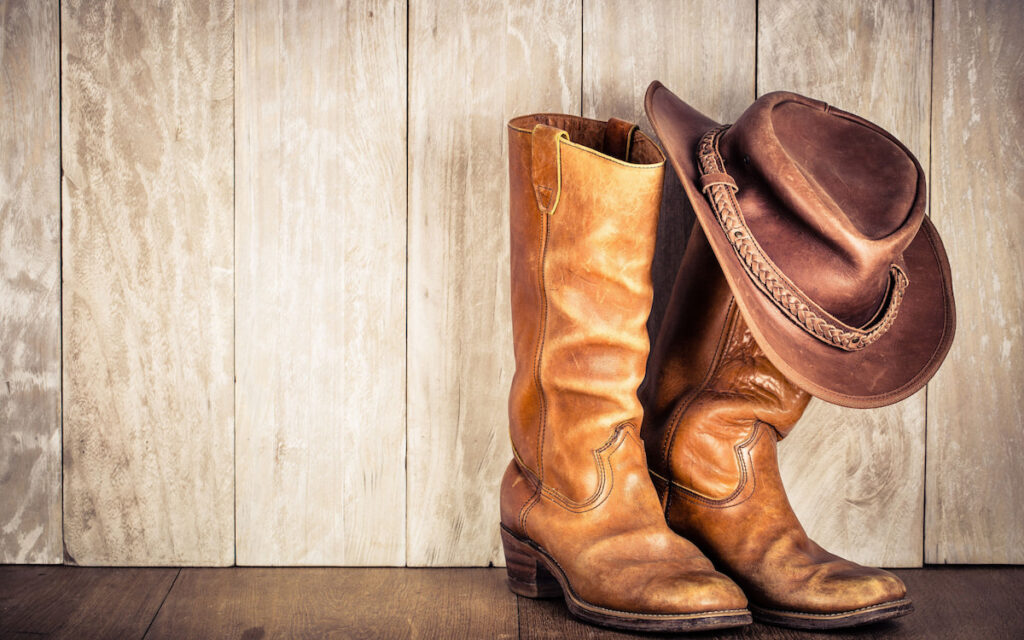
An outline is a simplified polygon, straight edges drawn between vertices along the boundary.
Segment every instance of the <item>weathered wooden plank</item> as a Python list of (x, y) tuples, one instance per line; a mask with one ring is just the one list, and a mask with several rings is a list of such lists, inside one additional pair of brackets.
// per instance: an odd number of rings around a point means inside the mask
[(392, 565), (405, 562), (405, 475), (406, 3), (381, 1), (302, 3), (278, 1), (238, 4), (236, 40), (236, 292), (237, 548), (239, 564)]
[(64, 511), (67, 560), (81, 564), (228, 564), (233, 560), (232, 261), (232, 3), (228, 0), (136, 3), (122, 0), (70, 1), (61, 3), (63, 214)]
[(894, 637), (930, 640), (945, 638), (957, 639), (982, 638), (990, 640), (1010, 640), (1024, 636), (1024, 608), (1020, 607), (1021, 594), (1024, 589), (1024, 567), (932, 567), (895, 571), (906, 584), (914, 600), (915, 613), (894, 623)]
[(56, 3), (0, 1), (0, 158), (0, 563), (53, 563), (61, 561), (60, 396), (60, 182), (58, 10)]
[(505, 122), (514, 115), (536, 111), (580, 113), (580, 2), (480, 0), (463, 5), (413, 1), (410, 13), (410, 148), (408, 383), (408, 564), (413, 565), (474, 565), (503, 562), (498, 536), (498, 491), (501, 475), (512, 455), (508, 442), (507, 400), (513, 369), (509, 290), (508, 194)]
[[(644, 111), (643, 100), (648, 84), (657, 79), (694, 107), (723, 122), (730, 122), (754, 100), (755, 32), (756, 6), (754, 0), (703, 0), (684, 2), (604, 0), (584, 4), (583, 116), (605, 119), (613, 116), (639, 123), (642, 129), (654, 136)], [(668, 162), (652, 274), (655, 292), (648, 328), (652, 341), (657, 335), (695, 217), (671, 166)]]
[(503, 570), (482, 569), (324, 568), (286, 569), (229, 568), (225, 569), (184, 569), (145, 638), (154, 640), (204, 637), (255, 638), (465, 638), (509, 639), (518, 637), (516, 598), (504, 584)]
[[(904, 569), (895, 571), (906, 583), (914, 601), (916, 612), (911, 616), (871, 627), (831, 631), (825, 637), (821, 632), (793, 630), (757, 623), (746, 627), (716, 631), (711, 637), (723, 640), (756, 639), (761, 640), (819, 640), (824, 637), (839, 640), (856, 640), (865, 638), (915, 640), (965, 639), (1008, 640), (1020, 638), (1024, 630), (1024, 613), (1019, 605), (1019, 594), (1024, 585), (1024, 567), (978, 568), (974, 567), (948, 568), (931, 567), (924, 569)], [(615, 632), (583, 623), (571, 617), (561, 600), (533, 600), (519, 597), (520, 638), (524, 640), (605, 640), (637, 638), (636, 634)]]
[(38, 638), (75, 640), (84, 638), (109, 639), (142, 638), (172, 586), (179, 571), (173, 568), (107, 568), (11, 566), (0, 568), (0, 637), (20, 639)]
[[(0, 566), (0, 636), (7, 638), (140, 638), (152, 621), (145, 638), (350, 638), (544, 638), (587, 639), (638, 638), (637, 634), (619, 633), (572, 619), (560, 599), (533, 600), (514, 596), (505, 585), (502, 569), (232, 568), (166, 569)], [(828, 638), (901, 638), (912, 639), (975, 638), (1016, 640), (1024, 629), (1024, 612), (1017, 604), (1024, 581), (1024, 567), (932, 567), (896, 571), (914, 593), (916, 614), (890, 624), (830, 633)], [(788, 640), (823, 638), (822, 634), (758, 625), (716, 632), (713, 638), (750, 638)]]
[[(887, 566), (917, 566), (922, 562), (925, 396), (923, 391), (895, 406), (869, 411), (846, 409), (814, 401), (799, 425), (780, 448), (783, 476), (795, 509), (810, 534), (828, 549), (859, 562)], [(928, 171), (929, 159), (931, 4), (926, 0), (893, 3), (880, 0), (812, 3), (796, 0), (763, 0), (759, 3), (757, 93), (786, 89), (821, 99), (880, 124), (905, 142)]]
[(1021, 133), (1024, 122), (1024, 3), (995, 0), (967, 3), (939, 0), (935, 4), (935, 40), (932, 136), (934, 156), (931, 186), (933, 217), (942, 234), (951, 262), (958, 317), (958, 331), (950, 355), (928, 389), (926, 561), (936, 563), (1024, 563), (1024, 429), (1024, 335), (1024, 260), (1020, 241), (1024, 234), (1024, 150)]
[(645, 131), (653, 133), (644, 111), (643, 100), (646, 89), (653, 80), (659, 80), (683, 99), (713, 118), (730, 121), (752, 102), (754, 96), (755, 0), (701, 0), (677, 3), (654, 0), (597, 0), (585, 3), (583, 15), (583, 116), (605, 119), (613, 116), (639, 123)]

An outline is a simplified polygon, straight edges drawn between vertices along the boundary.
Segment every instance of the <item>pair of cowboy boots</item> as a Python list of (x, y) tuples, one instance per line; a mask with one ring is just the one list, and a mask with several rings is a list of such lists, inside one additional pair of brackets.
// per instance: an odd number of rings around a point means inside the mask
[[(766, 356), (744, 318), (752, 311), (744, 306), (702, 227), (694, 226), (660, 333), (651, 353), (646, 327), (653, 296), (651, 271), (666, 159), (659, 147), (634, 125), (615, 119), (605, 122), (565, 115), (542, 114), (515, 118), (509, 124), (512, 319), (516, 369), (509, 399), (510, 432), (514, 455), (501, 484), (501, 532), (511, 590), (527, 597), (563, 597), (571, 613), (588, 622), (621, 629), (672, 632), (705, 630), (749, 624), (752, 619), (799, 628), (835, 628), (895, 617), (912, 611), (903, 583), (889, 572), (857, 565), (826, 552), (808, 538), (789, 505), (779, 475), (775, 444), (792, 429), (811, 397), (775, 366), (776, 359), (800, 378), (802, 365)], [(733, 189), (733, 180), (721, 166), (704, 182)], [(681, 165), (670, 146), (673, 163), (696, 207), (685, 160)], [(686, 125), (710, 131), (716, 124), (687, 114)], [(678, 133), (652, 119), (664, 143)], [(830, 391), (813, 379), (805, 385), (823, 397)], [(891, 307), (896, 296), (887, 288), (880, 304)], [(860, 323), (872, 330), (878, 318)], [(894, 313), (874, 313), (890, 322)]]

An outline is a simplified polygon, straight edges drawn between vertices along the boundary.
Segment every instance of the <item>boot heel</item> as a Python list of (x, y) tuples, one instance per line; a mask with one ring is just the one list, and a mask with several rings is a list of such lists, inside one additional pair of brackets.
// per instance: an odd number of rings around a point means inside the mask
[(507, 568), (509, 590), (519, 595), (532, 598), (550, 598), (562, 595), (561, 586), (546, 568), (534, 549), (508, 532), (502, 526), (501, 535)]

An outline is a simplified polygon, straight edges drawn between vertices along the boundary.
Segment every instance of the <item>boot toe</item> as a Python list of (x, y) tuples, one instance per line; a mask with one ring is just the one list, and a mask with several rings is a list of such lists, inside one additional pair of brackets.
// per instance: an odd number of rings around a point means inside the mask
[(906, 587), (900, 578), (885, 570), (857, 565), (851, 562), (843, 561), (837, 564), (827, 565), (828, 569), (819, 574), (819, 579), (808, 583), (806, 589), (791, 589), (786, 602), (781, 603), (786, 609), (819, 613), (832, 613), (852, 611), (902, 599), (906, 596)]
[(906, 595), (906, 587), (902, 580), (890, 572), (879, 569), (871, 569), (865, 568), (865, 574), (856, 581), (857, 586), (856, 593), (860, 596), (857, 608), (903, 599)]
[(701, 571), (678, 575), (667, 576), (649, 581), (643, 593), (644, 607), (652, 613), (677, 614), (746, 610), (748, 601), (740, 587), (727, 577), (714, 571)]
[(845, 574), (839, 574), (835, 579), (835, 593), (845, 609), (856, 609), (901, 599), (906, 596), (906, 587), (900, 579), (887, 570), (859, 565), (851, 563), (853, 567)]

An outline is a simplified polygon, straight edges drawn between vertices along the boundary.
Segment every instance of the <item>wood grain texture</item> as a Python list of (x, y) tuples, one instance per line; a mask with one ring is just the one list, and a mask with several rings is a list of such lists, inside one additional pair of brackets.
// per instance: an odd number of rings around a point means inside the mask
[[(156, 638), (401, 638), (609, 639), (651, 637), (602, 629), (573, 619), (560, 599), (536, 600), (515, 597), (505, 586), (503, 569), (380, 569), (346, 568), (263, 569), (241, 568), (155, 569), (0, 566), (0, 636), (7, 638), (136, 638)], [(1016, 640), (1024, 634), (1024, 611), (1018, 605), (1024, 579), (1023, 567), (933, 567), (896, 571), (907, 584), (916, 607), (915, 614), (890, 623), (820, 634), (758, 624), (694, 637), (701, 638), (781, 640), (843, 639), (984, 640)]]
[(3, 566), (0, 570), (0, 637), (7, 639), (117, 639), (142, 638), (172, 586), (180, 570), (168, 568), (95, 568), (71, 567)]
[[(692, 2), (601, 0), (584, 4), (583, 116), (605, 119), (613, 116), (639, 123), (644, 131), (654, 136), (643, 107), (645, 93), (651, 81), (658, 80), (688, 103), (720, 122), (731, 122), (754, 100), (755, 34), (755, 0), (700, 0)], [(666, 163), (666, 173), (652, 273), (654, 297), (648, 328), (652, 344), (657, 336), (695, 217), (670, 163)]]
[(994, 0), (968, 3), (937, 0), (935, 7), (935, 40), (932, 136), (934, 155), (931, 189), (933, 217), (946, 245), (951, 264), (957, 310), (957, 334), (948, 358), (928, 388), (926, 561), (938, 563), (1024, 563), (1024, 434), (1024, 334), (1024, 261), (1020, 239), (1024, 236), (1024, 82), (1024, 3)]
[(58, 9), (56, 3), (0, 0), (0, 187), (0, 563), (53, 563), (61, 561), (60, 302), (60, 182)]
[(585, 3), (583, 15), (583, 116), (605, 119), (612, 116), (639, 123), (645, 131), (653, 133), (645, 113), (643, 103), (645, 92), (652, 81), (659, 80), (684, 100), (710, 117), (726, 122), (738, 116), (754, 99), (755, 0), (701, 0), (677, 3), (654, 0), (596, 0)]
[[(906, 584), (915, 605), (915, 613), (894, 625), (893, 638), (972, 640), (983, 638), (989, 640), (1011, 639), (1024, 637), (1024, 610), (1021, 606), (1021, 595), (1024, 591), (1024, 567), (942, 567), (930, 566), (922, 569), (909, 569), (896, 572)], [(856, 637), (864, 639), (863, 632)]]
[(498, 535), (498, 493), (501, 476), (511, 457), (508, 435), (507, 399), (514, 368), (510, 311), (506, 120), (516, 115), (539, 111), (580, 113), (580, 2), (480, 0), (458, 6), (424, 1), (413, 2), (410, 8), (409, 255), (408, 382), (408, 565), (476, 565), (503, 562)]
[(406, 10), (404, 2), (378, 1), (302, 3), (283, 1), (238, 4), (236, 42), (236, 288), (237, 558), (242, 565), (402, 565), (405, 560), (405, 468)]
[(119, 0), (98, 1), (62, 1), (63, 306), (64, 474), (65, 547), (69, 563), (124, 565), (228, 564), (233, 561), (232, 260), (232, 3), (228, 0), (137, 3)]
[(516, 597), (505, 586), (501, 570), (485, 569), (245, 569), (184, 569), (146, 636), (147, 640), (210, 637), (239, 638), (407, 638), (411, 639), (460, 638), (511, 639), (517, 637)]
[[(815, 400), (791, 436), (779, 446), (783, 477), (794, 508), (811, 536), (831, 551), (862, 563), (889, 566), (919, 566), (922, 561), (923, 502), (925, 435), (925, 391), (886, 409), (864, 410), (845, 409)], [(784, 89), (818, 98), (877, 123), (904, 141), (928, 172), (929, 158), (931, 3), (925, 0), (894, 3), (877, 0), (812, 3), (799, 0), (761, 0), (758, 9), (758, 94)]]

